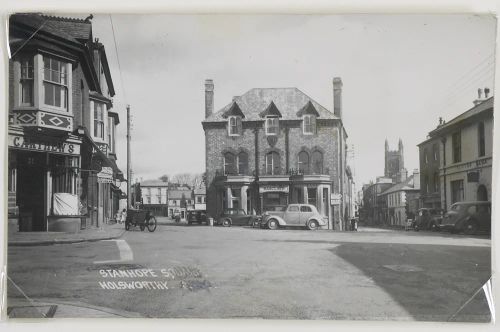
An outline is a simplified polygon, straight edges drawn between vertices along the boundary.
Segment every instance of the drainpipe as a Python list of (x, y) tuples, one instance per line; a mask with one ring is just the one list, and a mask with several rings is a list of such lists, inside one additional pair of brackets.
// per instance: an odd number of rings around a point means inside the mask
[(446, 137), (442, 137), (441, 141), (443, 145), (443, 180), (444, 200), (444, 205), (443, 210), (447, 211), (447, 195), (446, 176)]

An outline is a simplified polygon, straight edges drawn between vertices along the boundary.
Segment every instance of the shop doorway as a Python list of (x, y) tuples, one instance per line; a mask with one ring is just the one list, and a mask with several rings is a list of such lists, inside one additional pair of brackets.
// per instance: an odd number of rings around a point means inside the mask
[(19, 209), (19, 231), (46, 231), (46, 215), (44, 207), (45, 199), (45, 189), (44, 185), (45, 173), (45, 155), (41, 153), (29, 153), (19, 152), (18, 159), (17, 186), (17, 202)]
[(488, 201), (488, 195), (486, 187), (483, 185), (479, 185), (478, 189), (477, 190), (477, 201)]

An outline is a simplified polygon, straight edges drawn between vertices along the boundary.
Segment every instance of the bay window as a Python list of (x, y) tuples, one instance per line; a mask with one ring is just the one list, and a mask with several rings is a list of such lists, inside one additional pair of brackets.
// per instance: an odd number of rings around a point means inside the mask
[(93, 102), (94, 108), (94, 137), (97, 138), (104, 139), (104, 104), (95, 101)]
[(43, 80), (44, 102), (47, 105), (52, 106), (66, 110), (68, 110), (68, 79), (66, 63), (63, 62), (50, 57), (44, 56), (43, 61), (44, 68), (43, 73)]
[(33, 106), (34, 73), (33, 61), (33, 57), (28, 57), (20, 60), (21, 65), (20, 86), (20, 106)]

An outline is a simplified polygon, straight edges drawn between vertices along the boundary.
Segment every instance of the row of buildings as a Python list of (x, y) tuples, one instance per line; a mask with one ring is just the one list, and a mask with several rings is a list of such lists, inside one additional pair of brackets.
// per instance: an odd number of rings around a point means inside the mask
[(234, 98), (218, 111), (214, 111), (214, 84), (212, 80), (205, 80), (205, 120), (201, 122), (205, 133), (207, 212), (209, 216), (216, 217), (226, 208), (239, 208), (250, 214), (261, 214), (265, 212), (282, 209), (290, 203), (306, 203), (315, 205), (321, 214), (329, 218), (327, 229), (344, 230), (354, 211), (354, 182), (351, 169), (347, 163), (347, 132), (342, 121), (342, 80), (334, 77), (332, 86), (333, 106), (333, 113), (324, 107), (297, 88), (254, 88)]
[(113, 108), (112, 99), (115, 93), (104, 45), (92, 37), (92, 15), (85, 19), (64, 18), (37, 14), (17, 14), (11, 16), (9, 22), (9, 44), (11, 57), (9, 63), (8, 146), (8, 180), (9, 224), (14, 229), (24, 231), (51, 231), (98, 227), (112, 217), (118, 209), (118, 201), (123, 195), (119, 187), (125, 179), (116, 164), (116, 127), (120, 122), (119, 115)]
[(414, 170), (412, 175), (408, 176), (404, 163), (403, 145), (400, 139), (398, 150), (390, 151), (386, 140), (385, 149), (385, 165), (384, 176), (378, 177), (375, 182), (362, 186), (362, 211), (360, 218), (368, 224), (403, 227), (408, 219), (413, 219), (419, 208), (433, 208), (447, 211), (453, 203), (464, 201), (491, 201), (493, 125), (493, 108), (494, 98), (489, 96), (489, 89), (483, 89), (478, 89), (478, 97), (474, 102), (474, 106), (447, 122), (441, 118), (437, 127), (429, 132), (426, 139), (418, 145), (420, 169)]
[(193, 188), (186, 185), (178, 185), (159, 180), (147, 180), (135, 183), (132, 189), (133, 204), (139, 203), (144, 208), (152, 211), (155, 216), (159, 216), (174, 217), (179, 215), (181, 219), (185, 219), (188, 211), (206, 211), (206, 190), (204, 186), (200, 186)]

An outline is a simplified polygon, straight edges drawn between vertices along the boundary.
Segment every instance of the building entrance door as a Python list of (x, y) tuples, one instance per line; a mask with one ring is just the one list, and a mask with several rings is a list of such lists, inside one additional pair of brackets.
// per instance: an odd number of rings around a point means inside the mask
[(46, 231), (46, 214), (44, 208), (45, 198), (46, 200), (45, 191), (46, 189), (44, 185), (45, 179), (45, 169), (44, 165), (45, 155), (41, 153), (29, 153), (19, 152), (18, 158), (17, 187), (17, 203), (19, 207), (19, 231)]

